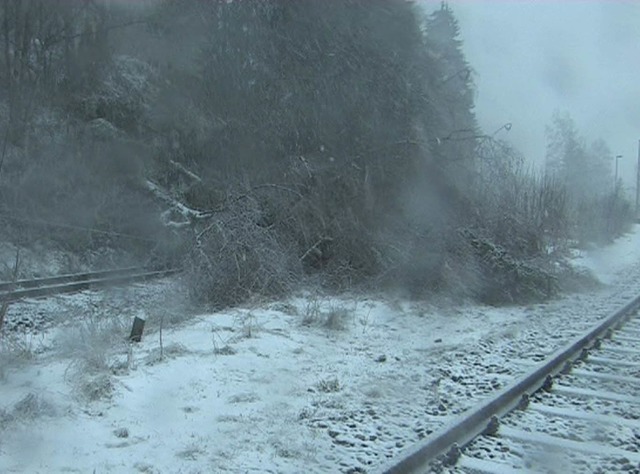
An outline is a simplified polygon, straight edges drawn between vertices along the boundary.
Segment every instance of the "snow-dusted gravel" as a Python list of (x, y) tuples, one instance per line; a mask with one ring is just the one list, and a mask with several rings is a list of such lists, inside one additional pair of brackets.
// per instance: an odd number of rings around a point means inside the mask
[[(2, 342), (0, 362), (0, 472), (145, 472), (149, 473), (272, 472), (370, 472), (501, 387), (640, 292), (640, 228), (635, 231), (608, 248), (587, 253), (579, 260), (607, 283), (602, 288), (529, 307), (495, 308), (470, 305), (449, 309), (424, 303), (366, 298), (327, 298), (309, 294), (275, 304), (247, 307), (221, 313), (198, 315), (178, 325), (182, 315), (170, 280), (104, 292), (87, 292), (12, 305), (9, 316), (36, 315), (40, 335), (12, 336), (13, 343)], [(122, 343), (134, 315), (147, 317), (148, 331), (142, 343), (129, 347)], [(96, 336), (108, 331), (117, 335), (106, 348)], [(165, 317), (160, 358), (159, 317)]]

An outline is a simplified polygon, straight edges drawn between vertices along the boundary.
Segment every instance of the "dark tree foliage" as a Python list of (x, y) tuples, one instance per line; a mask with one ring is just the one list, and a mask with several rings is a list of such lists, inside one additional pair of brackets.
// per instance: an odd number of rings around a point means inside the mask
[[(301, 156), (320, 166), (357, 167), (364, 171), (367, 166), (371, 181), (380, 181), (380, 188), (390, 185), (389, 172), (405, 173), (416, 161), (416, 145), (422, 139), (417, 128), (431, 112), (426, 88), (431, 76), (438, 76), (428, 65), (415, 8), (407, 2), (380, 1), (344, 1), (328, 4), (316, 1), (278, 2), (252, 1), (200, 4), (189, 11), (208, 26), (205, 40), (194, 43), (201, 48), (192, 100), (210, 125), (201, 147), (207, 151), (199, 156), (200, 166), (234, 174), (251, 168), (254, 174), (279, 175), (288, 167), (291, 157)], [(165, 8), (175, 7), (175, 2), (170, 2)]]
[(449, 173), (449, 177), (464, 186), (470, 186), (475, 172), (474, 157), (479, 133), (474, 113), (474, 98), (473, 71), (465, 58), (458, 22), (449, 6), (444, 1), (440, 8), (432, 13), (427, 19), (425, 24), (427, 52), (438, 67), (438, 75), (435, 81), (430, 84), (438, 99), (434, 104), (437, 108), (438, 122), (432, 124), (432, 131), (438, 139), (433, 151), (437, 158), (444, 163)]
[(6, 0), (0, 7), (0, 23), (2, 31), (0, 40), (3, 44), (0, 64), (1, 96), (6, 99), (10, 116), (9, 140), (15, 143), (21, 143), (39, 102), (45, 99), (63, 100), (81, 90), (85, 91), (97, 85), (99, 72), (108, 65), (109, 55), (105, 26), (109, 18), (108, 10), (100, 3), (91, 1), (79, 2), (56, 0)]
[[(275, 182), (293, 186), (316, 212), (299, 214), (275, 222), (297, 220), (298, 226), (286, 226), (299, 246), (297, 253), (303, 256), (317, 242), (326, 242), (322, 265), (339, 262), (337, 268), (356, 267), (369, 276), (379, 273), (386, 252), (374, 236), (384, 234), (388, 240), (401, 239), (403, 245), (415, 246), (414, 237), (443, 231), (442, 225), (452, 225), (449, 206), (458, 207), (462, 200), (452, 177), (460, 175), (442, 159), (453, 149), (463, 153), (450, 161), (465, 161), (466, 171), (471, 175), (473, 140), (473, 105), (450, 93), (453, 82), (446, 77), (457, 60), (465, 64), (458, 42), (453, 47), (458, 56), (444, 60), (437, 52), (446, 49), (446, 41), (459, 41), (457, 29), (447, 39), (437, 32), (438, 43), (432, 45), (421, 24), (421, 17), (410, 2), (350, 0), (329, 3), (306, 0), (294, 2), (243, 1), (239, 2), (186, 2), (178, 0), (166, 2), (158, 14), (157, 30), (177, 49), (176, 42), (191, 42), (199, 52), (189, 66), (180, 71), (167, 68), (176, 81), (163, 88), (162, 98), (184, 97), (186, 85), (190, 93), (177, 108), (198, 120), (171, 121), (157, 108), (157, 123), (176, 139), (173, 156), (185, 156), (215, 186), (242, 175), (248, 183)], [(374, 241), (357, 243), (349, 234), (361, 235), (364, 224)], [(438, 254), (440, 241), (422, 241)], [(199, 32), (192, 37), (183, 33), (190, 27)]]
[[(125, 247), (141, 249), (141, 239), (125, 241), (114, 235), (130, 234), (142, 237), (159, 230), (156, 205), (139, 188), (143, 157), (148, 154), (142, 143), (133, 141), (130, 135), (143, 122), (144, 74), (149, 69), (132, 58), (115, 57), (109, 35), (132, 20), (100, 0), (8, 0), (0, 5), (0, 42), (2, 46), (0, 70), (0, 211), (3, 217), (4, 238), (10, 237), (20, 246), (43, 240), (70, 251), (93, 252), (105, 245), (121, 249)], [(103, 232), (83, 232), (79, 228), (91, 228)]]
[[(565, 190), (552, 179), (528, 177), (513, 166), (515, 154), (479, 131), (475, 120), (473, 74), (464, 56), (458, 22), (446, 2), (426, 19), (412, 2), (381, 0), (232, 0), (165, 0), (145, 5), (97, 0), (8, 0), (0, 6), (0, 122), (5, 129), (0, 160), (0, 211), (166, 240), (156, 248), (161, 257), (189, 263), (193, 297), (219, 306), (257, 295), (281, 294), (307, 278), (334, 288), (401, 286), (416, 296), (439, 290), (492, 301), (540, 298), (555, 289), (545, 270), (531, 263), (549, 246), (550, 236), (564, 232)], [(587, 149), (579, 143), (574, 148), (589, 156), (610, 156), (601, 142)], [(91, 238), (63, 238), (73, 248), (97, 247)], [(561, 143), (561, 162), (568, 165), (573, 157)], [(618, 202), (602, 198), (603, 205), (618, 209)], [(571, 133), (560, 133), (561, 139), (572, 140)]]

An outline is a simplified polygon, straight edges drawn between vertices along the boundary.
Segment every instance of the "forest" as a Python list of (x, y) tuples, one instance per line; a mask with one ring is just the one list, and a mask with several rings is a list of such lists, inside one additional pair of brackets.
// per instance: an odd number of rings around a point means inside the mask
[[(0, 203), (1, 239), (24, 249), (37, 244), (75, 254), (90, 268), (136, 263), (182, 267), (187, 290), (194, 303), (221, 308), (255, 298), (275, 298), (309, 286), (333, 292), (399, 292), (415, 299), (437, 295), (498, 305), (542, 301), (586, 280), (566, 263), (571, 248), (607, 242), (624, 232), (633, 220), (632, 208), (612, 173), (613, 154), (604, 140), (582, 136), (568, 112), (557, 112), (548, 123), (546, 168), (535, 169), (504, 140), (511, 124), (489, 131), (481, 130), (474, 115), (474, 69), (467, 61), (456, 16), (446, 2), (430, 14), (413, 2), (380, 0), (218, 1), (162, 0), (130, 3), (96, 0), (5, 0), (0, 6)], [(0, 269), (7, 280), (11, 268)]]

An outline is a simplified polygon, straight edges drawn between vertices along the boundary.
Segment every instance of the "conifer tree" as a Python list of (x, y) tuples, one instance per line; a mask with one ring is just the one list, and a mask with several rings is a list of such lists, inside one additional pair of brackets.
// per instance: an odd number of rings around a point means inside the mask
[(441, 6), (428, 17), (425, 24), (426, 47), (431, 58), (437, 63), (439, 75), (431, 86), (438, 98), (437, 102), (439, 123), (432, 130), (436, 138), (433, 150), (435, 157), (450, 171), (450, 175), (458, 177), (462, 185), (470, 185), (474, 172), (473, 160), (478, 130), (474, 112), (474, 95), (473, 72), (465, 57), (458, 22), (447, 2), (442, 2)]
[(588, 146), (586, 140), (580, 135), (574, 122), (570, 115), (566, 113), (555, 112), (551, 123), (546, 130), (547, 139), (546, 168), (561, 179), (574, 199), (593, 198), (611, 192), (614, 185), (611, 173), (612, 154), (607, 144), (601, 140), (596, 140)]

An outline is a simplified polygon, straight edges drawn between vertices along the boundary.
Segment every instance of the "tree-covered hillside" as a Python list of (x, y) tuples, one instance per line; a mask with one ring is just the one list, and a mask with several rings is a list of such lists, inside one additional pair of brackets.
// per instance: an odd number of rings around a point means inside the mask
[[(38, 240), (79, 253), (106, 248), (139, 260), (183, 265), (195, 300), (220, 305), (233, 304), (249, 297), (277, 295), (308, 284), (334, 289), (402, 289), (417, 297), (438, 292), (495, 303), (547, 298), (558, 290), (559, 251), (578, 237), (609, 238), (623, 230), (630, 215), (618, 191), (577, 197), (573, 160), (588, 160), (588, 166), (605, 165), (606, 145), (596, 142), (591, 148), (569, 149), (576, 133), (565, 120), (556, 117), (550, 143), (550, 161), (560, 171), (543, 175), (525, 171), (518, 153), (478, 128), (474, 115), (473, 69), (466, 60), (457, 19), (446, 2), (428, 16), (412, 2), (380, 0), (218, 1), (167, 0), (146, 2), (8, 0), (1, 5), (0, 122), (2, 129), (0, 167), (0, 211), (4, 229), (0, 237), (28, 247)], [(605, 219), (607, 212), (584, 218), (595, 202), (616, 214), (615, 225)]]

